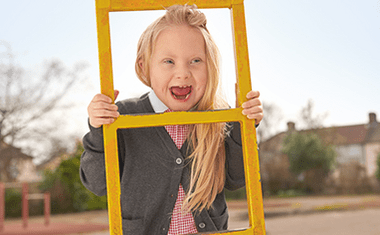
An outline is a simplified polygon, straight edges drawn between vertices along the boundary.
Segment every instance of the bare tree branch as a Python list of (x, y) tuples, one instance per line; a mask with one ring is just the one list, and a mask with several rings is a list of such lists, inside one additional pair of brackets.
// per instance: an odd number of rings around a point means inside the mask
[[(86, 68), (85, 64), (77, 64), (70, 69), (66, 68), (60, 60), (52, 60), (46, 63), (42, 75), (37, 75), (31, 72), (27, 72), (22, 66), (16, 64), (9, 45), (1, 41), (0, 46), (3, 45), (8, 49), (4, 52), (0, 53), (0, 142), (12, 145), (19, 143), (26, 143), (32, 149), (37, 142), (48, 142), (52, 141), (56, 144), (58, 140), (52, 137), (52, 132), (59, 127), (56, 123), (60, 123), (59, 118), (53, 121), (48, 117), (58, 110), (70, 107), (68, 104), (61, 105), (65, 97), (74, 86), (83, 82), (83, 78), (80, 74)], [(10, 159), (6, 160), (0, 143), (0, 163), (2, 170), (9, 169)], [(7, 178), (15, 174), (7, 173)]]
[(300, 112), (300, 118), (303, 125), (306, 129), (315, 129), (323, 127), (323, 123), (327, 116), (328, 116), (328, 112), (326, 112), (322, 114), (315, 114), (314, 111), (314, 103), (310, 98), (304, 108), (303, 106)]

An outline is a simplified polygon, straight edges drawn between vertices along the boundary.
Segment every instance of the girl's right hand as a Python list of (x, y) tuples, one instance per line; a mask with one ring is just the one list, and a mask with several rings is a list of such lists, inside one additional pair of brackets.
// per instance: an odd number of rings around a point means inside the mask
[[(113, 103), (111, 98), (105, 95), (101, 94), (96, 94), (88, 106), (87, 110), (88, 112), (90, 125), (95, 128), (98, 128), (105, 124), (110, 124), (114, 122), (117, 117), (119, 117), (118, 107), (114, 104)], [(119, 91), (118, 90), (115, 90), (115, 101), (117, 97), (119, 93)]]

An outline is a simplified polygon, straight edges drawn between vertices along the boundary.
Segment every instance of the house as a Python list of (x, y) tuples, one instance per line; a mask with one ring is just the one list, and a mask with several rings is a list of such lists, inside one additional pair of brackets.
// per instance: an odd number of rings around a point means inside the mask
[[(380, 152), (380, 124), (377, 120), (375, 113), (369, 113), (369, 119), (368, 123), (356, 125), (331, 127), (312, 130), (300, 130), (300, 132), (310, 132), (312, 131), (319, 135), (324, 141), (335, 146), (337, 156), (336, 160), (337, 164), (337, 170), (335, 173), (336, 178), (340, 173), (339, 167), (350, 163), (355, 162), (363, 168), (366, 177), (373, 178), (377, 168), (376, 162), (377, 156)], [(260, 143), (260, 161), (262, 177), (263, 182), (271, 182), (279, 176), (274, 176), (279, 170), (281, 173), (279, 182), (276, 184), (282, 184), (282, 187), (292, 181), (291, 175), (287, 170), (289, 164), (287, 158), (287, 156), (282, 153), (282, 145), (287, 134), (293, 131), (297, 131), (293, 122), (287, 122), (288, 127), (287, 131), (279, 133), (264, 142)]]
[(0, 143), (0, 181), (5, 182), (10, 182), (14, 181), (21, 182), (35, 182), (40, 180), (40, 176), (37, 173), (35, 164), (33, 162), (33, 157), (30, 156), (23, 153), (20, 148), (17, 148), (2, 141)]
[(57, 168), (62, 161), (68, 159), (69, 155), (67, 154), (61, 153), (37, 165), (33, 162), (34, 158), (28, 155), (24, 154), (20, 148), (17, 148), (2, 141), (0, 144), (0, 182), (28, 182), (30, 183), (39, 182), (43, 180), (42, 174), (44, 170), (53, 170)]

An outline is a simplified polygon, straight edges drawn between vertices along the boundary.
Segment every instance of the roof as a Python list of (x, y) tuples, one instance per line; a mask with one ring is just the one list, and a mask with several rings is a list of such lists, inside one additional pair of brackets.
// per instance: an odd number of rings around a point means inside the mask
[(366, 125), (355, 125), (351, 126), (342, 126), (338, 127), (322, 128), (321, 131), (329, 133), (328, 134), (328, 136), (322, 136), (326, 139), (331, 143), (332, 143), (336, 145), (344, 145), (361, 144), (366, 141), (367, 130)]
[[(367, 124), (356, 125), (344, 126), (332, 127), (316, 129), (302, 130), (298, 131), (301, 132), (307, 133), (314, 132), (316, 133), (327, 142), (336, 145), (344, 145), (363, 144), (373, 142), (380, 142), (380, 123), (376, 122), (375, 123)], [(271, 145), (270, 142), (275, 142), (281, 139), (282, 140), (284, 136), (287, 132), (282, 132), (272, 137), (263, 143), (265, 145)], [(261, 146), (265, 148), (262, 144)]]
[(23, 153), (22, 152), (20, 148), (17, 148), (2, 141), (0, 142), (1, 152), (0, 157), (8, 158), (19, 158), (29, 160), (27, 159), (32, 159), (34, 158), (30, 156)]

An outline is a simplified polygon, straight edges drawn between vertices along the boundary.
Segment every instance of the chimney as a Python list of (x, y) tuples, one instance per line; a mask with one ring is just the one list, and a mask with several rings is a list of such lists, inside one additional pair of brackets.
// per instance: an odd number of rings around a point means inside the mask
[(370, 113), (369, 114), (369, 124), (374, 123), (374, 122), (377, 123), (376, 114), (372, 112)]
[(376, 114), (372, 112), (370, 113), (369, 114), (369, 122), (368, 127), (371, 128), (376, 128), (378, 125), (377, 119), (376, 118)]
[(295, 123), (293, 122), (287, 122), (288, 131), (290, 132), (291, 131), (295, 131)]

